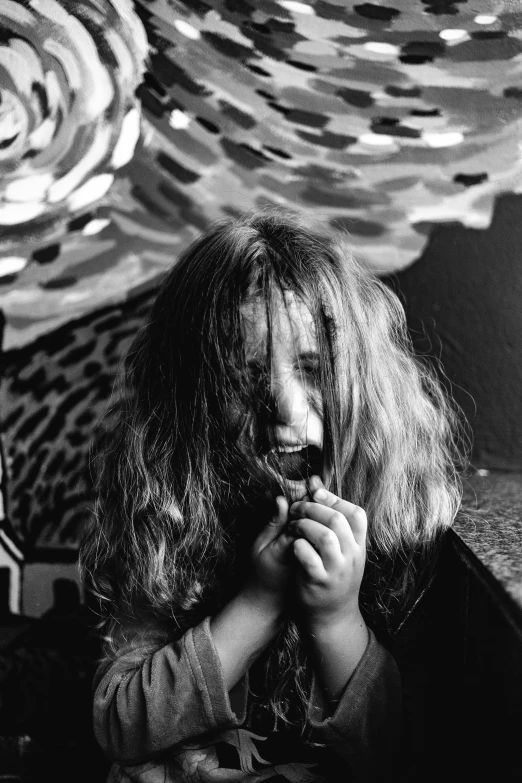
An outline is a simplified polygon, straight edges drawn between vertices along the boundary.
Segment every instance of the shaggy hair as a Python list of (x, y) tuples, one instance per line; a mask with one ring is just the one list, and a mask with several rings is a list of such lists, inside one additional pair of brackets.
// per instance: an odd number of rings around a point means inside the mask
[[(219, 610), (241, 584), (253, 540), (270, 516), (275, 496), (286, 491), (261, 455), (261, 441), (270, 425), (269, 383), (253, 382), (245, 360), (240, 308), (253, 295), (265, 302), (269, 327), (274, 292), (290, 291), (308, 306), (313, 316), (321, 364), (316, 382), (321, 393), (324, 422), (323, 481), (333, 492), (364, 508), (368, 518), (368, 554), (360, 601), (367, 618), (393, 628), (415, 594), (416, 580), (441, 532), (451, 524), (460, 504), (459, 449), (463, 441), (457, 417), (428, 364), (413, 356), (401, 304), (395, 295), (325, 234), (280, 211), (267, 211), (214, 225), (186, 250), (165, 278), (146, 326), (137, 334), (126, 360), (120, 397), (110, 413), (110, 427), (96, 459), (97, 493), (94, 520), (83, 545), (81, 564), (87, 584), (99, 599), (108, 655), (116, 656), (143, 636), (156, 648)], [(265, 701), (274, 716), (304, 725), (310, 681), (306, 639), (300, 632), (299, 618), (291, 611), (267, 655), (268, 694)]]

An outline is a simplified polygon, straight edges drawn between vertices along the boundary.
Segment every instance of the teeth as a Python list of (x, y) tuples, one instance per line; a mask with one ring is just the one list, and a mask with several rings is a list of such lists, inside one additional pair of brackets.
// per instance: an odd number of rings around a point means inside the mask
[(273, 448), (272, 451), (274, 451), (278, 453), (290, 453), (297, 452), (303, 450), (304, 446), (302, 445), (298, 445), (296, 446), (282, 446)]

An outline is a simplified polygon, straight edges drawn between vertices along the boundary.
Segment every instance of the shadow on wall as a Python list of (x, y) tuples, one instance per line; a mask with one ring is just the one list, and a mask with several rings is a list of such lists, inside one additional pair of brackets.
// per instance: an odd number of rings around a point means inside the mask
[[(2, 565), (0, 569), (0, 654), (7, 651), (19, 636), (29, 628), (34, 627), (35, 617), (11, 612), (9, 604), (10, 580), (10, 569)], [(82, 614), (82, 604), (80, 588), (76, 579), (64, 578), (59, 577), (44, 585), (49, 589), (50, 595), (49, 608), (44, 612), (40, 612), (41, 616), (59, 616)], [(60, 636), (69, 634), (69, 630), (65, 627), (58, 628), (58, 636), (54, 641), (60, 645)]]
[(514, 471), (522, 471), (522, 344), (522, 267), (520, 263), (520, 248), (522, 244), (522, 195), (504, 195), (498, 199), (490, 228), (486, 230), (469, 229), (460, 225), (442, 226), (435, 230), (423, 255), (413, 266), (387, 280), (404, 302), (416, 352), (440, 360), (450, 382), (451, 391), (472, 427), (474, 445), (473, 460), (476, 467)]

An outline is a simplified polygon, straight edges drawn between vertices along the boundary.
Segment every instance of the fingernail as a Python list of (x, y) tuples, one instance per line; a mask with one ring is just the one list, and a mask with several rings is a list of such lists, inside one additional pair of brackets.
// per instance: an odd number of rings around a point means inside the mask
[(327, 498), (327, 494), (325, 490), (323, 489), (318, 489), (314, 494), (314, 498), (318, 500), (324, 500)]

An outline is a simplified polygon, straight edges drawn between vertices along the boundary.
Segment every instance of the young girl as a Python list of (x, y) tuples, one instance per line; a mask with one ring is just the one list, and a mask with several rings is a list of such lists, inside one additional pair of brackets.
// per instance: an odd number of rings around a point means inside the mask
[(95, 680), (94, 715), (96, 737), (114, 763), (108, 780), (147, 783), (194, 781), (388, 781), (401, 727), (400, 682), (394, 661), (369, 627), (392, 627), (414, 594), (415, 575), (440, 531), (452, 523), (460, 498), (456, 469), (456, 419), (430, 370), (412, 356), (401, 307), (395, 296), (322, 233), (303, 226), (298, 219), (274, 211), (252, 214), (214, 226), (189, 248), (167, 276), (144, 329), (137, 335), (126, 361), (123, 393), (99, 461), (97, 517), (83, 547), (82, 565), (90, 586), (101, 602), (107, 650)]

